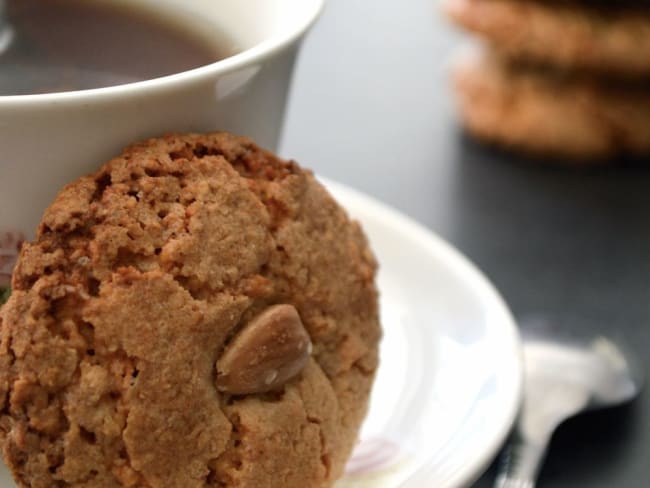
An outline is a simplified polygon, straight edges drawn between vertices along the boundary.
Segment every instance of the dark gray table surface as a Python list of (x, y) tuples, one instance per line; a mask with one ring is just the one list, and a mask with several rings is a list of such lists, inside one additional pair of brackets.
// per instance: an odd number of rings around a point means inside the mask
[[(322, 19), (307, 38), (297, 66), (281, 152), (325, 176), (344, 182), (388, 203), (421, 222), (457, 247), (481, 268), (502, 293), (516, 317), (544, 313), (569, 330), (604, 332), (624, 340), (642, 358), (647, 371), (650, 330), (650, 171), (641, 164), (584, 170), (543, 166), (483, 146), (467, 138), (458, 127), (448, 86), (448, 68), (459, 45), (466, 39), (445, 22), (432, 0), (330, 0)], [(540, 487), (650, 487), (650, 402), (647, 395), (629, 406), (593, 413), (571, 420), (558, 430), (540, 480)], [(494, 466), (474, 486), (491, 487)]]

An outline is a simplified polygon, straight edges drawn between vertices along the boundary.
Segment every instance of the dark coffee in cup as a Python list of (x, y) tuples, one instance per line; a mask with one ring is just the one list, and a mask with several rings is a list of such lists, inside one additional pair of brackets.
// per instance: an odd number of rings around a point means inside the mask
[(212, 63), (232, 54), (230, 46), (220, 45), (192, 31), (192, 26), (121, 2), (117, 5), (106, 2), (96, 2), (89, 0), (0, 0), (0, 12), (4, 1), (4, 23), (0, 25), (0, 49), (0, 96), (82, 90), (116, 85), (155, 78), (180, 72)]

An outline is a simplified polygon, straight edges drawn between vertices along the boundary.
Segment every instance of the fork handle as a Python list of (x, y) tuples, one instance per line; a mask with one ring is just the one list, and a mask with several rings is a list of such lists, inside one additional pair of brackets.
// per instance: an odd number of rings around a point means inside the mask
[(495, 488), (534, 488), (540, 468), (545, 456), (548, 441), (536, 443), (526, 440), (522, 436), (515, 433), (512, 437), (509, 444), (503, 454), (500, 470), (495, 483)]

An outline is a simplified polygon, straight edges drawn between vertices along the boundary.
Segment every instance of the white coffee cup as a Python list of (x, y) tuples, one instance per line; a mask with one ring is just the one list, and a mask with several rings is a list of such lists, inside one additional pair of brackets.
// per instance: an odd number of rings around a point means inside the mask
[(0, 96), (0, 288), (7, 281), (20, 240), (32, 237), (44, 210), (62, 186), (80, 176), (94, 171), (104, 162), (120, 153), (123, 147), (135, 141), (172, 132), (224, 130), (251, 137), (264, 147), (275, 150), (282, 127), (286, 100), (296, 54), (304, 35), (323, 9), (324, 0), (111, 0), (112, 4), (133, 4), (171, 15), (201, 31), (204, 37), (220, 42), (225, 39), (235, 44), (236, 54), (209, 65), (169, 76), (130, 84), (82, 91), (34, 95)]

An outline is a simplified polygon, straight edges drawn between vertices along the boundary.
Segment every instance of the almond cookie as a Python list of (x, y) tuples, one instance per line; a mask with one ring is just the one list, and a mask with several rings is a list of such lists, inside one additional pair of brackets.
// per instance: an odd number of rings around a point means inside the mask
[(568, 74), (513, 65), (486, 52), (465, 57), (455, 65), (453, 81), (462, 121), (470, 133), (485, 141), (535, 154), (567, 158), (575, 162), (608, 158), (622, 154), (643, 155), (650, 152), (650, 90), (638, 84), (603, 84), (585, 77), (573, 77)]
[(538, 62), (564, 68), (591, 70), (630, 77), (650, 74), (650, 7), (644, 4), (632, 6), (619, 3), (566, 1), (556, 0), (444, 0), (443, 7), (446, 12), (457, 24), (487, 40), (493, 47), (511, 57), (521, 60)]
[(374, 259), (359, 225), (353, 222), (310, 173), (261, 149), (249, 140), (223, 133), (203, 135), (174, 135), (134, 145), (91, 176), (84, 177), (64, 188), (44, 214), (35, 242), (24, 244), (13, 275), (11, 296), (0, 312), (0, 439), (6, 463), (21, 487), (136, 487), (149, 488), (256, 487), (326, 487), (340, 476), (357, 437), (378, 361), (379, 324)]

